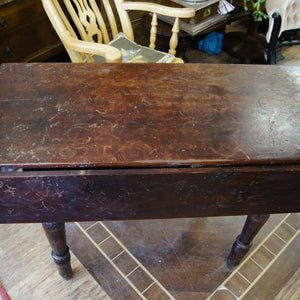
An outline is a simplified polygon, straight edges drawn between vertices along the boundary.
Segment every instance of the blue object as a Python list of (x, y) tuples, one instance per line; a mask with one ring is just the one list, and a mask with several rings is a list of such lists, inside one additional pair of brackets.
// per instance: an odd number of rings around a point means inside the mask
[(221, 52), (222, 50), (223, 34), (222, 34), (215, 32), (211, 32), (203, 39), (199, 41), (198, 45), (198, 49), (201, 50), (202, 50), (210, 54), (217, 54)]

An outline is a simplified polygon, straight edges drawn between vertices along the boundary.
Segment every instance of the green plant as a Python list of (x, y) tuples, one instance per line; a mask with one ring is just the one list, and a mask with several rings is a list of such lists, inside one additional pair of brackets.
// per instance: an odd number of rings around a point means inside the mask
[(244, 8), (247, 12), (249, 9), (248, 4), (250, 3), (252, 6), (254, 10), (253, 9), (252, 15), (255, 21), (262, 21), (262, 20), (267, 18), (267, 14), (265, 12), (265, 6), (266, 0), (244, 0)]

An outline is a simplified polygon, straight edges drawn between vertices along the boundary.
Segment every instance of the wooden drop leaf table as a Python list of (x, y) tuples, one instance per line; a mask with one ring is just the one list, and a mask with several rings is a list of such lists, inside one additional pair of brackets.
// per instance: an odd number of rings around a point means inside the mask
[(300, 210), (300, 68), (288, 66), (188, 64), (47, 64), (2, 64), (0, 68), (0, 223), (42, 222), (52, 248), (52, 257), (57, 264), (61, 275), (68, 279), (71, 275), (70, 258), (65, 236), (64, 222), (75, 221), (114, 220), (216, 216), (248, 215), (244, 228), (236, 240), (227, 261), (229, 266), (237, 265), (248, 250), (255, 235), (271, 213), (296, 212)]

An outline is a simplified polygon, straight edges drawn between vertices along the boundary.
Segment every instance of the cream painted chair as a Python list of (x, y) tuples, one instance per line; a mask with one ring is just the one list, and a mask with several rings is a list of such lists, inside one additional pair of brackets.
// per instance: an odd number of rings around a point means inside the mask
[[(194, 9), (188, 8), (179, 8), (169, 7), (154, 3), (117, 0), (110, 0), (115, 5), (116, 9), (114, 10), (108, 0), (42, 0), (44, 8), (53, 26), (60, 38), (70, 57), (72, 62), (117, 62), (126, 61), (137, 62), (184, 62), (178, 58), (174, 58), (178, 42), (179, 22), (179, 18), (189, 18), (193, 17), (195, 13)], [(135, 11), (138, 10), (153, 13), (152, 17), (149, 48), (141, 47), (134, 43), (134, 34), (128, 11)], [(159, 14), (174, 17), (174, 23), (169, 44), (169, 54), (149, 49), (155, 49), (155, 45), (157, 29), (157, 15)], [(121, 25), (121, 35), (117, 25), (119, 22)], [(140, 53), (146, 53), (147, 58), (143, 58)], [(117, 12), (117, 18), (113, 15), (115, 10)], [(105, 23), (109, 23), (110, 29), (106, 27)], [(149, 57), (154, 57), (154, 61), (150, 61)], [(131, 44), (134, 49), (129, 50)]]
[(300, 29), (300, 0), (267, 0), (266, 4), (266, 8), (269, 19), (269, 27), (266, 36), (268, 47), (265, 53), (266, 62), (270, 64), (277, 64), (280, 60), (280, 64), (285, 64), (300, 65), (300, 58), (287, 59), (283, 59), (279, 49), (283, 46), (289, 46), (297, 44), (300, 44), (300, 40), (290, 40), (279, 42), (279, 38), (286, 32), (291, 30), (295, 30), (294, 32)]

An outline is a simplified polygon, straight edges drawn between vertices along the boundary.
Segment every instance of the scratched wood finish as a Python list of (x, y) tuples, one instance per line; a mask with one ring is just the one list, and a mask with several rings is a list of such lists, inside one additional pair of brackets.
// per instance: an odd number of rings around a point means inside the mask
[(212, 168), (150, 169), (93, 171), (61, 171), (27, 172), (11, 174), (0, 174), (0, 222), (57, 222), (95, 220), (113, 220), (190, 217), (273, 213), (288, 212), (296, 212), (300, 210), (299, 196), (300, 192), (300, 166), (262, 167), (246, 167), (232, 168), (226, 167)]
[(231, 164), (299, 163), (300, 155), (300, 101), (300, 67), (253, 66), (249, 65), (179, 65), (74, 64), (2, 64), (0, 68), (0, 165), (28, 167), (51, 167), (155, 166)]
[(1, 172), (0, 177), (0, 222), (59, 222), (70, 221), (209, 216), (247, 214), (262, 214), (299, 211), (300, 177), (299, 121), (300, 67), (208, 65), (186, 65), (66, 64), (3, 64), (0, 68), (0, 166), (23, 167), (23, 172)]

